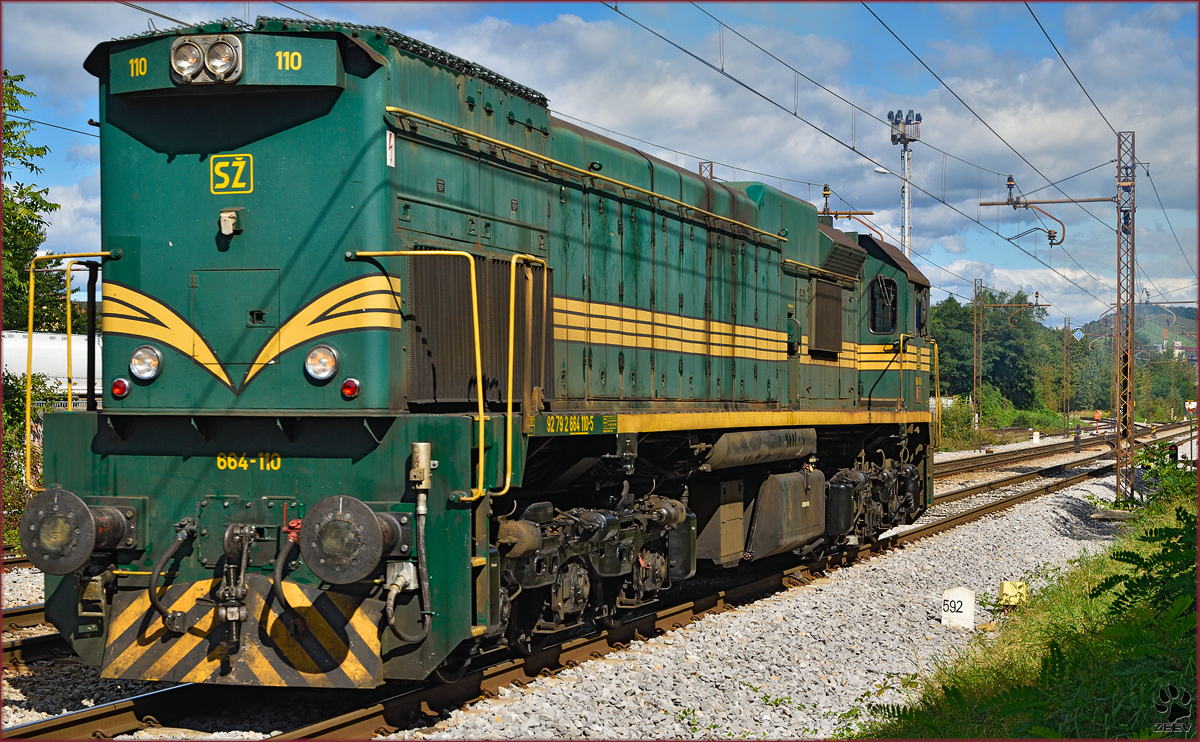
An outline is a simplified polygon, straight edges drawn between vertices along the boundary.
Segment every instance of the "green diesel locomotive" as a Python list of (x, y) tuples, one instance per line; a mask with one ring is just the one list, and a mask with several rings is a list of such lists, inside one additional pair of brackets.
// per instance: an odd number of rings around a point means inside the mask
[(550, 116), (545, 96), (481, 67), (387, 29), (260, 17), (254, 25), (227, 21), (106, 42), (89, 54), (84, 67), (99, 79), (102, 216), (104, 397), (101, 409), (47, 413), (44, 423), (44, 483), (20, 522), (21, 545), (46, 576), (46, 614), (84, 659), (108, 677), (238, 684), (374, 687), (387, 680), (449, 676), (492, 651), (531, 652), (555, 633), (584, 622), (612, 625), (706, 565), (729, 566), (784, 553), (819, 554), (862, 542), (919, 515), (932, 500), (928, 281), (895, 247), (876, 237), (833, 229), (833, 214), (758, 182), (717, 183)]

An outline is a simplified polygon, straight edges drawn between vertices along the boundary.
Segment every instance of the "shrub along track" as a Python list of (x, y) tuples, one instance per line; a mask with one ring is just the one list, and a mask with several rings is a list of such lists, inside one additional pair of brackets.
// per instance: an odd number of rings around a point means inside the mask
[[(630, 642), (676, 629), (709, 614), (722, 612), (788, 588), (812, 582), (825, 573), (1011, 507), (1027, 500), (1109, 473), (1115, 465), (1110, 463), (1064, 478), (1058, 478), (1023, 491), (865, 545), (853, 546), (838, 554), (777, 570), (766, 576), (629, 619), (620, 626), (549, 646), (527, 657), (515, 657), (468, 673), (456, 682), (446, 684), (424, 683), (389, 684), (371, 691), (340, 693), (340, 698), (357, 706), (354, 710), (276, 735), (270, 739), (368, 739), (377, 734), (387, 734), (405, 725), (413, 714), (436, 715), (439, 710), (460, 706), (480, 698), (494, 697), (499, 688), (514, 684), (523, 685), (536, 678), (627, 647)], [(26, 739), (75, 739), (116, 736), (180, 719), (202, 708), (225, 709), (231, 696), (238, 697), (239, 706), (278, 706), (290, 689), (186, 684), (4, 730), (6, 735)], [(1108, 451), (1078, 460), (952, 492), (934, 500), (937, 504), (1049, 474), (1103, 457)], [(1152, 442), (1179, 436), (1178, 426), (1162, 428)], [(978, 469), (996, 466), (995, 459), (974, 456)]]

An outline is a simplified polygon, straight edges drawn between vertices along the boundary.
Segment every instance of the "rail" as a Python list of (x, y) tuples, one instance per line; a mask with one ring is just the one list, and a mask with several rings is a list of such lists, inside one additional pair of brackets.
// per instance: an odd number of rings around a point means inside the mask
[(593, 172), (567, 164), (503, 141), (414, 112), (391, 106), (385, 106), (385, 112), (401, 118), (411, 118), (444, 128), (450, 131), (519, 153), (524, 156), (591, 179), (609, 182), (621, 188), (637, 192), (652, 198), (668, 202), (693, 212), (698, 213), (713, 219), (734, 225), (781, 242), (788, 242), (785, 237), (752, 226), (693, 206), (682, 201), (666, 196)]
[[(499, 688), (513, 684), (521, 685), (615, 650), (625, 649), (629, 642), (681, 627), (705, 615), (719, 613), (783, 589), (808, 584), (830, 570), (846, 566), (898, 546), (917, 541), (1042, 495), (1054, 492), (1110, 471), (1114, 465), (1109, 464), (1052, 482), (902, 532), (870, 544), (858, 545), (821, 559), (788, 567), (765, 577), (635, 617), (614, 628), (544, 647), (530, 656), (511, 658), (469, 673), (456, 682), (447, 684), (424, 683), (397, 690), (384, 686), (373, 691), (362, 691), (361, 708), (272, 736), (272, 740), (321, 739), (336, 740), (369, 739), (406, 725), (411, 713), (435, 714), (442, 709), (495, 695)], [(111, 737), (178, 719), (196, 708), (226, 708), (231, 693), (269, 708), (278, 707), (278, 689), (200, 684), (186, 684), (6, 729), (7, 736), (28, 739), (83, 739), (91, 737)]]

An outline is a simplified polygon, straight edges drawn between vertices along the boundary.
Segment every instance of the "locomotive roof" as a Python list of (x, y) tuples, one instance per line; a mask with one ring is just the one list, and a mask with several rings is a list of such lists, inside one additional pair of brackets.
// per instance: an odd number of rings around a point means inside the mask
[(904, 272), (911, 283), (927, 288), (931, 286), (930, 281), (904, 254), (900, 249), (869, 234), (859, 234), (859, 242), (871, 253), (871, 246), (875, 247)]
[[(273, 32), (283, 31), (338, 32), (359, 37), (366, 31), (375, 34), (386, 44), (456, 72), (476, 78), (526, 101), (542, 107), (548, 106), (548, 99), (539, 92), (516, 82), (480, 65), (384, 27), (345, 23), (330, 20), (318, 21), (259, 16), (253, 26), (237, 18), (227, 18), (190, 26), (183, 26), (162, 30), (154, 30), (111, 40), (120, 41), (144, 38), (195, 33), (245, 32), (255, 30)], [(97, 75), (94, 50), (84, 65), (89, 72)]]

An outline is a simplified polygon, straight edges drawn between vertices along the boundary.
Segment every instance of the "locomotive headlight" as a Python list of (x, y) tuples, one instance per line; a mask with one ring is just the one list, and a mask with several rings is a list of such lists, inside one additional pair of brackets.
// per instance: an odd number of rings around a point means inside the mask
[(201, 69), (203, 62), (203, 55), (199, 47), (189, 42), (185, 42), (176, 47), (172, 54), (171, 62), (174, 69), (177, 73), (187, 79), (191, 79)]
[(224, 41), (218, 41), (210, 45), (205, 56), (205, 63), (209, 71), (215, 75), (218, 79), (222, 79), (237, 67), (237, 53), (231, 44)]
[(135, 349), (131, 357), (129, 367), (132, 375), (143, 380), (151, 380), (157, 377), (161, 371), (163, 360), (162, 354), (158, 349), (148, 345), (142, 345)]
[(310, 350), (305, 360), (305, 369), (311, 378), (318, 381), (324, 381), (330, 379), (336, 374), (339, 364), (339, 359), (336, 350), (328, 345), (322, 344), (314, 347)]

